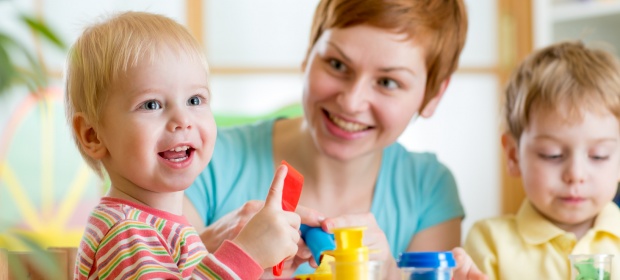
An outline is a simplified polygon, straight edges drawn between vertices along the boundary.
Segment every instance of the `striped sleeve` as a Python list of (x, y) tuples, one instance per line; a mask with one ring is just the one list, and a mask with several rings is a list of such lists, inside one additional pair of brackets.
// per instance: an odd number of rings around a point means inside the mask
[[(210, 277), (217, 279), (259, 279), (263, 272), (263, 270), (257, 262), (253, 259), (244, 251), (232, 242), (225, 240), (223, 244), (212, 254), (208, 254), (198, 266), (194, 272), (196, 278), (204, 279)], [(217, 278), (213, 275), (223, 275)]]
[(92, 271), (98, 275), (90, 275), (90, 279), (190, 279), (241, 279), (235, 272), (226, 266), (213, 255), (208, 254), (198, 266), (181, 271), (170, 252), (166, 240), (151, 226), (138, 221), (128, 220), (122, 220), (110, 228), (107, 234), (103, 237), (95, 254), (94, 266)]

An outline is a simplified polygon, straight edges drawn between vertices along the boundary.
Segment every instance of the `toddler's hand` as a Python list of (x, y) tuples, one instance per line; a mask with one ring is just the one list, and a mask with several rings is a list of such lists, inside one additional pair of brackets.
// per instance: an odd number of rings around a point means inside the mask
[(452, 250), (453, 255), (457, 263), (457, 267), (454, 271), (453, 280), (485, 280), (489, 278), (481, 272), (477, 267), (469, 255), (462, 248), (458, 247)]
[(298, 248), (297, 244), (300, 239), (299, 229), (301, 221), (299, 215), (293, 212), (289, 212), (282, 210), (282, 196), (284, 180), (288, 171), (286, 166), (282, 165), (276, 170), (275, 175), (264, 205), (262, 209), (249, 221), (236, 238), (231, 241), (240, 247), (264, 268), (268, 268), (277, 264), (283, 260), (294, 256), (297, 252)]

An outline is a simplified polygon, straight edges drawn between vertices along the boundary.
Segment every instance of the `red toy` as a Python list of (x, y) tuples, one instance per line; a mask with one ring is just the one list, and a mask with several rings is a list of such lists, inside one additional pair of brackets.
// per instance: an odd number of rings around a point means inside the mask
[[(302, 175), (283, 159), (282, 164), (286, 165), (288, 169), (287, 174), (284, 180), (283, 192), (282, 199), (282, 209), (286, 211), (295, 211), (299, 200), (302, 189), (304, 179)], [(275, 276), (280, 276), (282, 273), (283, 261), (273, 267), (272, 271)]]

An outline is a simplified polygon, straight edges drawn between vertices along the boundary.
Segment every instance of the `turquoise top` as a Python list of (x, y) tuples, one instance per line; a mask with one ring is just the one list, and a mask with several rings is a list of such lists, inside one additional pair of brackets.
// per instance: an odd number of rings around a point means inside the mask
[[(379, 225), (386, 235), (394, 258), (401, 252), (405, 251), (413, 236), (426, 228), (464, 215), (464, 211), (459, 199), (456, 183), (450, 171), (438, 161), (434, 154), (408, 152), (399, 142), (384, 148), (380, 171), (375, 188), (371, 209)], [(264, 200), (266, 196), (274, 174), (272, 140), (272, 130), (275, 119), (244, 126), (219, 129), (212, 161), (185, 192), (207, 225), (211, 224), (226, 214), (240, 207), (249, 200)]]

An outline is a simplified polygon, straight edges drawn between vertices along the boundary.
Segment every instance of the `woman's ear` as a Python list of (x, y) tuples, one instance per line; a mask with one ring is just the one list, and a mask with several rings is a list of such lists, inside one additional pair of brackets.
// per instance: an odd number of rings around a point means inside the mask
[(438, 93), (431, 99), (428, 101), (420, 113), (420, 116), (427, 118), (431, 117), (434, 113), (448, 86), (450, 81), (450, 77), (449, 77), (441, 83)]
[(503, 133), (501, 139), (501, 141), (505, 155), (506, 155), (507, 169), (509, 175), (517, 177), (521, 176), (519, 164), (518, 144), (516, 140), (513, 136), (508, 133)]
[(107, 149), (104, 145), (99, 138), (95, 127), (91, 124), (83, 113), (80, 112), (75, 114), (72, 121), (73, 129), (79, 144), (87, 155), (96, 160), (100, 160), (107, 154)]

